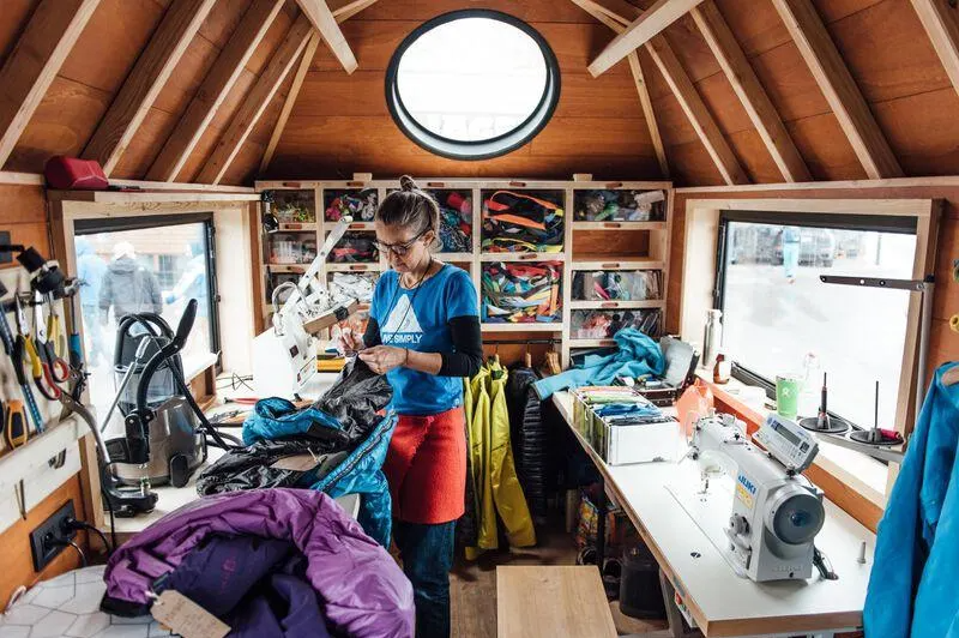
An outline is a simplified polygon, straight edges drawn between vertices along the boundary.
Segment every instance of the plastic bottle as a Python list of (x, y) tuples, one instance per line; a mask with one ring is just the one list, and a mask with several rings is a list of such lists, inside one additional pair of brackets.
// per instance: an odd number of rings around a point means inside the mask
[(714, 364), (718, 353), (722, 343), (722, 335), (723, 327), (721, 321), (722, 311), (717, 309), (709, 309), (707, 313), (704, 340), (703, 354), (704, 358), (703, 365), (707, 369)]
[(819, 357), (813, 352), (809, 352), (804, 356), (802, 366), (802, 385), (798, 405), (798, 416), (803, 417), (815, 417), (818, 413), (822, 374), (822, 367)]

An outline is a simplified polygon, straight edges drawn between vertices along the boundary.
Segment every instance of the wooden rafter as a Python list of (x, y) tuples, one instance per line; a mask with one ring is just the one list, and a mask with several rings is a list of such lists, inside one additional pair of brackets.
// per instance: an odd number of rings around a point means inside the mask
[[(687, 74), (682, 67), (664, 36), (657, 35), (644, 45), (666, 80), (670, 88), (717, 168), (726, 184), (746, 184), (749, 180)], [(641, 10), (623, 0), (571, 0), (619, 34), (627, 25), (634, 22)], [(655, 126), (654, 145), (659, 137), (659, 145), (663, 145), (653, 118), (651, 126), (651, 134)], [(650, 103), (649, 112), (654, 112)], [(663, 151), (663, 163), (666, 158)]]
[[(668, 178), (670, 173), (667, 159), (655, 112), (653, 108), (637, 51), (632, 51), (627, 58), (653, 145), (663, 176)], [(572, 0), (572, 2), (617, 33), (621, 33), (630, 22), (633, 15), (640, 13), (639, 9), (630, 5), (623, 0), (605, 0), (603, 4), (590, 0)]]
[(247, 63), (260, 43), (284, 4), (284, 0), (254, 0), (218, 57), (146, 175), (146, 179), (160, 181), (174, 181), (230, 91), (240, 77)]
[(352, 74), (357, 68), (357, 62), (353, 53), (341, 30), (335, 17), (324, 0), (296, 0), (302, 12), (306, 16), (323, 39), (326, 45), (344, 68), (348, 74)]
[(319, 35), (315, 32), (311, 37), (305, 49), (289, 92), (287, 96), (265, 152), (258, 171), (264, 172), (271, 162), (280, 139), (309, 69), (320, 41)]
[(725, 20), (712, 0), (705, 0), (701, 5), (692, 9), (691, 14), (694, 20), (721, 67), (786, 182), (811, 181), (811, 175), (801, 155), (797, 149), (780, 117)]
[(173, 0), (147, 46), (138, 59), (133, 69), (127, 77), (83, 152), (82, 157), (99, 161), (108, 176), (112, 173), (155, 100), (214, 4), (216, 0)]
[(99, 4), (101, 0), (42, 0), (35, 10), (22, 35), (0, 71), (0, 168), (5, 164), (32, 116), (87, 23)]
[(670, 25), (704, 0), (658, 0), (639, 17), (632, 21), (594, 60), (588, 67), (589, 72), (596, 78), (639, 47), (651, 41), (652, 38), (661, 33)]
[(658, 35), (651, 40), (647, 49), (706, 149), (726, 184), (747, 184), (749, 180), (711, 114), (664, 36)]
[(338, 24), (342, 23), (355, 15), (376, 3), (378, 0), (351, 0), (353, 1), (343, 3), (342, 6), (332, 9), (332, 13)]
[(305, 15), (301, 15), (288, 31), (279, 47), (245, 98), (242, 104), (217, 142), (211, 155), (204, 165), (196, 181), (203, 183), (218, 184), (248, 137), (306, 45), (312, 33), (312, 24)]
[(869, 178), (874, 179), (898, 177), (903, 176), (903, 171), (836, 47), (810, 0), (773, 0), (774, 5), (831, 108)]
[(930, 38), (939, 57), (955, 90), (959, 93), (959, 15), (959, 11), (946, 0), (912, 0), (912, 4)]

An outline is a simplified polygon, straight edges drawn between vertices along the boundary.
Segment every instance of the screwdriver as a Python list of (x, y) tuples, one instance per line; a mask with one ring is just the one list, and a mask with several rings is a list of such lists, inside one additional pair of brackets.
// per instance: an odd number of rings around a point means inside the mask
[(4, 434), (7, 445), (12, 449), (19, 447), (27, 443), (28, 437), (28, 427), (25, 414), (23, 401), (19, 400), (8, 400), (4, 417)]

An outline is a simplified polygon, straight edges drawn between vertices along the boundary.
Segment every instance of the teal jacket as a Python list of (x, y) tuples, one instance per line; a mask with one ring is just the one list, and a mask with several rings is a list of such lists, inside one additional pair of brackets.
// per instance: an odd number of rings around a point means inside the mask
[(943, 386), (942, 374), (959, 363), (947, 363), (940, 367), (929, 390), (900, 472), (888, 501), (885, 513), (879, 525), (875, 554), (864, 610), (864, 623), (867, 637), (897, 638), (914, 637), (959, 638), (959, 597), (955, 580), (959, 572), (959, 464), (956, 460), (959, 437), (959, 385)]
[(646, 375), (661, 376), (665, 368), (664, 355), (658, 343), (648, 336), (634, 328), (623, 328), (613, 336), (618, 348), (617, 352), (608, 356), (594, 355), (587, 356), (580, 366), (572, 368), (560, 374), (545, 378), (533, 384), (534, 389), (541, 400), (546, 400), (558, 391), (588, 385), (608, 385), (618, 376), (638, 377)]

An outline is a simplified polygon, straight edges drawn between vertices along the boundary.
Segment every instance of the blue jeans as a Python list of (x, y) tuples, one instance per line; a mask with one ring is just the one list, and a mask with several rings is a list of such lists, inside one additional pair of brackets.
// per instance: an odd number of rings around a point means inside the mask
[(455, 521), (438, 524), (426, 524), (410, 523), (394, 520), (393, 537), (399, 550), (405, 573), (413, 585), (416, 614), (416, 638), (449, 638), (451, 630), (449, 582), (449, 574), (453, 562)]

